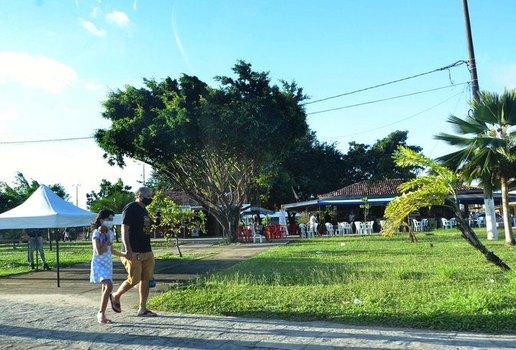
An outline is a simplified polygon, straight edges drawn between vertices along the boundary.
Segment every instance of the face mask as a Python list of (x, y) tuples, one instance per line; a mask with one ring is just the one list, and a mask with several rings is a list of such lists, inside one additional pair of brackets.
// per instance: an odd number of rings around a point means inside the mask
[(152, 198), (150, 198), (144, 197), (146, 198), (142, 198), (141, 202), (146, 206), (150, 205), (152, 202)]
[(103, 225), (110, 229), (113, 227), (113, 221), (109, 220), (104, 220), (103, 223)]

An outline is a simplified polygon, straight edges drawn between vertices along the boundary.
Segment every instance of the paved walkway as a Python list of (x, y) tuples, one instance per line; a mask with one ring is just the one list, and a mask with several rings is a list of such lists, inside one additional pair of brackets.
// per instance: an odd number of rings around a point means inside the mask
[[(156, 318), (140, 318), (135, 316), (138, 297), (136, 290), (128, 292), (122, 299), (123, 314), (115, 314), (109, 310), (108, 315), (115, 323), (108, 325), (99, 325), (95, 319), (100, 291), (99, 287), (88, 283), (89, 266), (79, 266), (61, 271), (61, 287), (57, 288), (55, 279), (56, 271), (38, 272), (0, 280), (0, 301), (2, 312), (0, 318), (0, 349), (205, 349), (333, 349), (337, 348), (358, 349), (516, 349), (516, 335), (485, 335), (479, 334), (371, 327), (357, 327), (325, 322), (294, 322), (165, 313)], [(210, 251), (213, 255), (208, 259), (195, 262), (176, 261), (157, 264), (158, 287), (151, 290), (154, 295), (174, 283), (182, 283), (206, 272), (209, 266), (216, 270), (230, 266), (242, 260), (260, 253), (277, 244), (249, 244), (230, 247), (206, 244), (182, 246), (186, 254), (191, 249), (197, 251)], [(124, 275), (120, 264), (115, 264), (115, 285), (118, 286)]]

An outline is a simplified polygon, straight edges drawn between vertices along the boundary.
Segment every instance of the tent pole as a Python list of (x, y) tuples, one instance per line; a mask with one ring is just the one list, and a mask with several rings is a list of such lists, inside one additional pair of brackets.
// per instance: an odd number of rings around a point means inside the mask
[(56, 240), (56, 262), (57, 280), (57, 286), (59, 289), (60, 285), (60, 270), (59, 253), (59, 243), (57, 239)]
[(49, 244), (49, 248), (51, 252), (52, 250), (52, 243), (50, 231), (50, 228), (46, 229), (48, 230), (47, 237), (48, 235)]
[[(34, 249), (36, 250), (36, 271), (39, 270), (39, 248)], [(32, 247), (33, 249), (35, 248), (33, 247)]]

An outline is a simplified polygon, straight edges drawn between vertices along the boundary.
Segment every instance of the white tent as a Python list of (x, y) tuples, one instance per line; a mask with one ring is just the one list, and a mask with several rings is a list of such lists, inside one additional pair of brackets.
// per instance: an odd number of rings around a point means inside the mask
[(96, 216), (95, 214), (77, 207), (61, 198), (53, 192), (45, 185), (41, 185), (24, 203), (6, 212), (0, 214), (0, 229), (48, 228), (55, 228), (74, 227), (89, 226), (94, 220)]

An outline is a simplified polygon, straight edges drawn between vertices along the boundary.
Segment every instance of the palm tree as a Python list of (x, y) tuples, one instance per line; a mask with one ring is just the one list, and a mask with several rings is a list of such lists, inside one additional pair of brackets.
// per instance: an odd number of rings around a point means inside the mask
[(428, 169), (429, 175), (416, 178), (403, 184), (399, 187), (402, 194), (389, 203), (385, 211), (386, 222), (382, 231), (384, 235), (392, 236), (400, 226), (411, 227), (406, 221), (410, 214), (422, 208), (436, 206), (447, 206), (454, 212), (461, 235), (469, 244), (483, 254), (487, 260), (505, 271), (512, 269), (496, 255), (485, 247), (467, 221), (462, 216), (456, 190), (463, 182), (461, 175), (405, 147), (399, 147), (393, 156), (398, 167), (412, 167), (416, 166)]
[(447, 120), (453, 125), (455, 130), (459, 135), (452, 135), (444, 133), (439, 134), (435, 138), (463, 148), (457, 151), (439, 158), (446, 165), (463, 172), (467, 180), (479, 179), (484, 189), (488, 235), (492, 239), (497, 239), (497, 234), (493, 206), (492, 195), (494, 184), (499, 182), (502, 191), (505, 238), (507, 244), (512, 246), (516, 243), (512, 234), (512, 227), (510, 220), (508, 197), (508, 182), (513, 175), (516, 163), (516, 90), (506, 91), (500, 97), (497, 93), (481, 92), (478, 100), (473, 101), (471, 105), (473, 113), (464, 119), (451, 115)]

